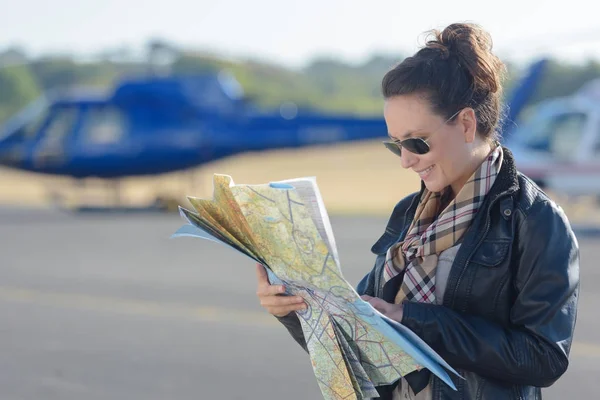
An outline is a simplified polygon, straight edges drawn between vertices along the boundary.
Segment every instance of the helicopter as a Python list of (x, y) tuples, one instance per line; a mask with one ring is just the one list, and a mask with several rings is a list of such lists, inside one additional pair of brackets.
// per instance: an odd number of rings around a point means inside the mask
[(515, 157), (517, 167), (543, 189), (570, 197), (593, 196), (600, 199), (600, 78), (585, 84), (576, 92), (568, 96), (553, 98), (539, 103), (530, 110), (528, 117), (515, 127), (506, 141), (506, 145), (510, 147)]
[[(86, 178), (101, 178), (108, 181), (114, 192), (115, 204), (121, 205), (119, 180), (126, 177), (149, 176), (184, 170), (241, 153), (322, 145), (387, 137), (387, 126), (382, 116), (359, 116), (352, 114), (328, 114), (318, 110), (301, 109), (291, 102), (285, 102), (270, 110), (263, 110), (244, 94), (243, 88), (234, 76), (224, 71), (185, 76), (153, 74), (124, 78), (106, 91), (92, 91), (81, 88), (49, 91), (8, 120), (0, 129), (0, 166), (40, 174), (74, 178), (79, 187), (84, 186)], [(508, 121), (515, 120), (533, 92), (544, 71), (546, 59), (534, 62), (516, 85), (511, 95)], [(158, 198), (157, 203), (166, 201)]]

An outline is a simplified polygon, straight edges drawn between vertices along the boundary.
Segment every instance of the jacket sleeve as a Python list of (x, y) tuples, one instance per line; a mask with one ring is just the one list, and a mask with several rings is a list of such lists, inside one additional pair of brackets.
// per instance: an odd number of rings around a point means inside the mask
[(444, 306), (410, 302), (405, 304), (402, 323), (411, 329), (435, 350), (451, 365), (509, 383), (542, 387), (549, 387), (566, 371), (576, 318), (579, 286), (579, 250), (577, 241), (562, 211), (548, 203), (535, 204), (519, 226), (516, 252), (520, 255), (514, 278), (516, 291), (510, 315), (511, 327), (501, 326), (482, 317), (460, 313)]
[(276, 317), (284, 326), (295, 341), (308, 353), (308, 350), (301, 324), (299, 318), (295, 312), (292, 312), (286, 316), (282, 317)]
[(360, 296), (364, 295), (375, 296), (375, 276), (377, 272), (376, 265), (371, 271), (362, 278), (357, 285), (356, 290), (358, 295)]

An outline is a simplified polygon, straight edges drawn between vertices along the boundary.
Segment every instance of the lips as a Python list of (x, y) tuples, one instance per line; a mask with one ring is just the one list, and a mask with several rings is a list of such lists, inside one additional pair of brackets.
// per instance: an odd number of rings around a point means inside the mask
[(425, 179), (429, 176), (430, 172), (434, 169), (435, 165), (434, 165), (420, 171), (414, 171), (417, 172), (421, 179)]

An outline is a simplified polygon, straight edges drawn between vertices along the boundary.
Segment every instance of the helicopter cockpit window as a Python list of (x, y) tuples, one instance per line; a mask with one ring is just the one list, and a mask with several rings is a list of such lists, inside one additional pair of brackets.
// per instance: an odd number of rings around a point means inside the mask
[(43, 126), (46, 121), (51, 114), (48, 109), (47, 109), (35, 116), (32, 120), (27, 122), (23, 127), (21, 132), (24, 138), (27, 139), (35, 138), (35, 137), (38, 132)]
[(60, 146), (68, 135), (72, 133), (75, 124), (77, 120), (78, 112), (77, 108), (72, 108), (59, 108), (54, 110), (51, 114), (50, 120), (45, 130), (44, 129), (42, 140), (46, 146), (51, 146), (56, 145)]
[(82, 123), (82, 142), (89, 144), (111, 144), (120, 142), (125, 134), (125, 122), (122, 113), (117, 109), (113, 107), (103, 107), (101, 108), (93, 108), (88, 111)]

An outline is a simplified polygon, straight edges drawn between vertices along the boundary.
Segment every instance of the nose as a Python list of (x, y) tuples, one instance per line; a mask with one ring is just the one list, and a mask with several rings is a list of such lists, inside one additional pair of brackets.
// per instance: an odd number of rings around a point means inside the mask
[(402, 167), (406, 169), (410, 168), (415, 165), (418, 161), (418, 156), (403, 148), (402, 151), (401, 159), (401, 163)]

